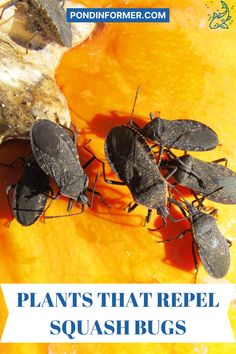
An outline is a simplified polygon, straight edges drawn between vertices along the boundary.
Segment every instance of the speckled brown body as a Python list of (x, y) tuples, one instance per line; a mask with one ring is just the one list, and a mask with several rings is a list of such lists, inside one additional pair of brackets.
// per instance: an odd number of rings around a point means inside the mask
[(28, 12), (30, 20), (35, 28), (39, 28), (44, 33), (46, 37), (64, 46), (68, 47), (72, 47), (72, 33), (70, 24), (66, 22), (65, 13), (64, 9), (60, 6), (57, 0), (23, 0), (19, 2), (27, 4), (28, 8)]

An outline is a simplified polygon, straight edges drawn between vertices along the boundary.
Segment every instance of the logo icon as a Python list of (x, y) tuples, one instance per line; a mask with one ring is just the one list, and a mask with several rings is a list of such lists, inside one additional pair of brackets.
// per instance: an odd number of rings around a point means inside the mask
[[(225, 29), (229, 29), (229, 27), (232, 23), (233, 21), (230, 12), (233, 8), (233, 5), (230, 10), (228, 6), (226, 3), (226, 2), (221, 0), (221, 8), (219, 11), (218, 9), (214, 11), (212, 15), (208, 14), (209, 23), (209, 27), (212, 29), (216, 29), (220, 28)], [(208, 7), (210, 6), (206, 5), (208, 9), (210, 8)]]

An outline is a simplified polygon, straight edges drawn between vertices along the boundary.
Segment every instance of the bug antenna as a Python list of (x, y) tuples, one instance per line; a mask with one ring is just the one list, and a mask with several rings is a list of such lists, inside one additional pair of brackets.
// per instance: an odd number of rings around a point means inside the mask
[(133, 125), (133, 116), (136, 103), (140, 88), (140, 85), (138, 85), (136, 92), (136, 93), (133, 105), (131, 114), (130, 119), (130, 125)]
[(166, 218), (164, 216), (160, 215), (162, 219), (163, 223), (160, 227), (154, 229), (152, 228), (148, 228), (148, 231), (153, 231), (151, 232), (156, 231), (157, 231), (165, 227), (166, 227), (167, 223)]
[(14, 5), (19, 1), (17, 0), (11, 0), (9, 1), (8, 1), (2, 5), (1, 4), (0, 9), (2, 9), (1, 13), (0, 14), (0, 20), (2, 19), (3, 15), (3, 14), (7, 8), (8, 8)]
[(94, 197), (96, 185), (100, 174), (100, 171), (99, 171), (96, 176), (95, 179), (92, 191), (92, 195), (91, 200), (89, 204), (90, 209), (91, 208), (93, 204), (94, 200)]
[[(217, 192), (223, 189), (225, 187), (222, 186), (218, 188), (213, 191), (210, 192), (206, 194), (200, 198), (197, 199), (198, 202), (200, 202), (204, 201), (204, 199), (213, 194), (216, 192)], [(194, 204), (194, 201), (193, 202)]]

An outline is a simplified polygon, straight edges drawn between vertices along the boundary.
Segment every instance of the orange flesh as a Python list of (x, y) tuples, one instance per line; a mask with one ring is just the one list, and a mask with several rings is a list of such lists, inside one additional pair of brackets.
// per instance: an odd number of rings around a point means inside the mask
[[(82, 45), (71, 50), (64, 56), (56, 75), (56, 79), (68, 102), (73, 123), (80, 131), (78, 139), (79, 152), (82, 164), (91, 157), (81, 148), (91, 139), (89, 147), (98, 157), (105, 161), (104, 152), (104, 139), (112, 126), (128, 123), (137, 86), (142, 86), (135, 109), (135, 121), (143, 125), (147, 122), (149, 111), (161, 111), (161, 116), (168, 119), (189, 118), (204, 122), (216, 131), (222, 145), (211, 151), (192, 155), (208, 161), (223, 157), (229, 158), (229, 167), (236, 172), (236, 157), (235, 150), (236, 132), (234, 125), (236, 111), (234, 94), (236, 90), (235, 69), (236, 52), (235, 47), (236, 33), (232, 26), (229, 31), (211, 31), (207, 25), (207, 8), (196, 0), (175, 2), (169, 1), (158, 2), (149, 0), (141, 4), (146, 7), (171, 7), (171, 24), (108, 24), (99, 27), (94, 35)], [(141, 205), (131, 215), (121, 209), (132, 200), (126, 187), (106, 185), (100, 176), (97, 189), (112, 207), (111, 211), (96, 198), (93, 208), (79, 216), (39, 221), (27, 229), (13, 220), (9, 228), (5, 224), (11, 219), (4, 187), (17, 181), (15, 172), (20, 170), (19, 165), (12, 170), (1, 167), (1, 197), (0, 283), (188, 283), (193, 281), (194, 267), (191, 250), (191, 235), (187, 234), (183, 239), (165, 244), (158, 244), (156, 240), (176, 236), (188, 227), (188, 222), (170, 224), (158, 233), (150, 233), (142, 226), (146, 211)], [(58, 354), (67, 353), (121, 353), (150, 354), (155, 352), (172, 353), (235, 353), (235, 346), (230, 344), (146, 344), (0, 344), (0, 353), (31, 353), (35, 354), (48, 353)], [(218, 225), (225, 237), (234, 241), (236, 225), (236, 206), (215, 204), (218, 210)], [(0, 162), (12, 161), (17, 156), (27, 156), (30, 147), (24, 142), (9, 142), (0, 148)], [(87, 6), (137, 7), (137, 1), (97, 1), (82, 1)], [(222, 281), (236, 283), (236, 251), (234, 244), (231, 248), (231, 265), (228, 274)], [(52, 203), (47, 215), (66, 214), (67, 200), (63, 198)], [(94, 163), (86, 171), (92, 185), (97, 172), (102, 169), (99, 163)], [(198, 283), (215, 282), (201, 266), (198, 276)], [(235, 333), (236, 329), (235, 302), (228, 313)], [(151, 225), (157, 227), (161, 225), (160, 219), (153, 215)], [(116, 178), (106, 162), (109, 178)], [(172, 216), (181, 217), (178, 212), (174, 211)], [(207, 202), (208, 206), (214, 206), (214, 202)], [(74, 212), (80, 210), (75, 206)], [(4, 322), (0, 319), (1, 328)]]

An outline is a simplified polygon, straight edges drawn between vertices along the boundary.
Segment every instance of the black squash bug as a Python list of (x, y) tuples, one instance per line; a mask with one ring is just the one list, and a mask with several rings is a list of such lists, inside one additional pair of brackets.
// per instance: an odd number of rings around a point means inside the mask
[[(198, 265), (194, 247), (194, 243), (196, 243), (198, 254), (199, 252), (200, 259), (205, 269), (210, 276), (214, 278), (222, 278), (227, 274), (230, 264), (230, 255), (229, 248), (232, 243), (223, 236), (218, 228), (215, 218), (210, 214), (214, 214), (216, 210), (214, 210), (209, 214), (204, 212), (199, 208), (185, 201), (184, 203), (189, 215), (188, 217), (191, 227), (173, 239), (168, 239), (158, 242), (169, 242), (173, 240), (181, 239), (187, 232), (191, 232), (193, 237), (192, 248), (193, 255), (196, 272), (195, 275), (195, 282), (198, 270)], [(178, 204), (183, 214), (187, 216), (183, 206), (175, 201), (172, 203)]]
[(45, 209), (49, 193), (53, 194), (50, 185), (49, 178), (42, 170), (37, 163), (34, 157), (31, 155), (25, 162), (24, 171), (22, 177), (16, 185), (8, 187), (7, 194), (9, 199), (8, 194), (10, 190), (14, 188), (12, 199), (12, 214), (21, 225), (26, 226), (32, 225), (40, 216)]
[(217, 163), (226, 160), (224, 159), (220, 159), (213, 162), (205, 162), (186, 154), (178, 158), (171, 160), (162, 162), (162, 167), (177, 167), (177, 170), (172, 174), (176, 182), (191, 189), (195, 192), (215, 202), (225, 204), (236, 204), (236, 173), (224, 166)]
[(30, 140), (33, 153), (37, 162), (42, 170), (55, 181), (59, 189), (59, 193), (69, 198), (70, 199), (67, 210), (70, 211), (72, 207), (72, 201), (74, 200), (82, 205), (82, 209), (88, 203), (88, 199), (86, 195), (88, 184), (88, 177), (84, 172), (79, 160), (77, 149), (75, 144), (67, 132), (62, 127), (51, 121), (44, 119), (36, 121), (31, 130), (30, 135)]
[(224, 277), (227, 273), (230, 265), (229, 241), (226, 240), (218, 228), (215, 218), (211, 215), (205, 213), (201, 211), (198, 214), (196, 207), (192, 206), (188, 206), (188, 211), (190, 215), (190, 220), (193, 237), (196, 243), (198, 252), (202, 263), (205, 269), (211, 277), (216, 278), (220, 278)]
[(14, 5), (17, 7), (18, 4), (22, 4), (26, 6), (29, 23), (32, 27), (31, 30), (37, 32), (42, 32), (45, 36), (47, 38), (58, 43), (59, 44), (68, 47), (72, 47), (72, 32), (70, 23), (66, 22), (66, 16), (63, 7), (59, 3), (62, 1), (52, 0), (17, 0), (13, 1), (10, 1), (6, 3), (1, 14), (0, 18), (2, 17), (4, 10), (10, 6)]
[(127, 126), (117, 126), (112, 129), (106, 137), (105, 146), (105, 151), (106, 157), (113, 171), (116, 173), (123, 183), (127, 185), (130, 190), (135, 202), (132, 210), (139, 204), (146, 206), (149, 210), (156, 209), (158, 214), (159, 214), (165, 217), (169, 214), (166, 207), (167, 199), (167, 184), (165, 179), (160, 173), (151, 150), (142, 136), (137, 130)]
[(128, 126), (116, 126), (110, 130), (106, 138), (105, 145), (105, 155), (112, 169), (120, 179), (120, 181), (111, 180), (106, 177), (104, 162), (98, 159), (90, 150), (86, 149), (89, 152), (102, 164), (103, 170), (103, 177), (106, 183), (120, 185), (127, 185), (133, 197), (134, 201), (133, 205), (129, 204), (128, 208), (128, 212), (132, 211), (140, 204), (148, 208), (148, 213), (145, 219), (145, 223), (149, 222), (151, 216), (152, 210), (156, 210), (166, 225), (166, 219), (167, 217), (173, 221), (181, 221), (179, 220), (175, 220), (169, 213), (167, 206), (167, 180), (169, 176), (165, 179), (160, 172), (154, 156), (151, 149), (142, 135), (134, 127)]
[(213, 149), (218, 145), (218, 139), (216, 133), (210, 128), (204, 124), (200, 122), (193, 120), (181, 119), (175, 120), (171, 120), (163, 119), (159, 117), (155, 118), (153, 114), (150, 112), (151, 121), (143, 127), (140, 131), (143, 136), (147, 139), (159, 145), (161, 140), (164, 146), (177, 149), (188, 151), (205, 151)]

